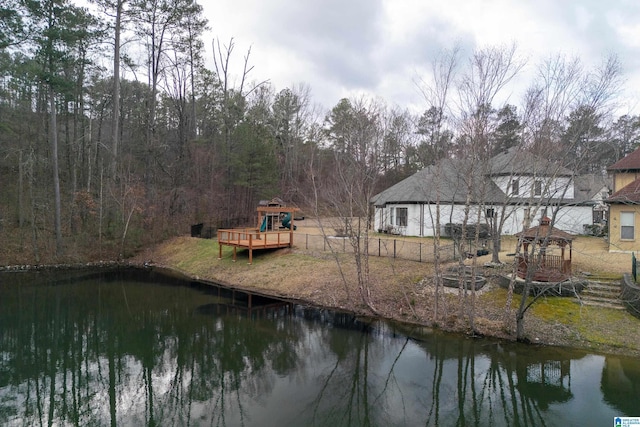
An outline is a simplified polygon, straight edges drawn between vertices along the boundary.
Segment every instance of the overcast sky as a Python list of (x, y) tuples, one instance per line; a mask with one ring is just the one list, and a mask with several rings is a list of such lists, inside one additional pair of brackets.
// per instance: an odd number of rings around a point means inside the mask
[[(310, 85), (313, 100), (329, 110), (342, 98), (364, 94), (382, 98), (390, 105), (422, 110), (424, 102), (415, 82), (426, 75), (436, 55), (457, 45), (467, 52), (480, 48), (510, 45), (516, 43), (519, 56), (527, 60), (526, 70), (530, 72), (541, 59), (560, 53), (571, 57), (578, 56), (587, 65), (597, 64), (609, 53), (617, 54), (623, 66), (627, 96), (621, 110), (639, 114), (640, 101), (635, 100), (640, 91), (640, 0), (305, 0), (217, 0), (202, 2), (212, 32), (204, 39), (211, 57), (211, 38), (216, 37), (226, 45), (232, 36), (235, 42), (236, 74), (241, 74), (241, 59), (251, 47), (250, 63), (255, 67), (249, 79), (258, 81), (269, 79), (277, 91), (302, 83)], [(518, 90), (514, 88), (511, 95), (517, 105)]]

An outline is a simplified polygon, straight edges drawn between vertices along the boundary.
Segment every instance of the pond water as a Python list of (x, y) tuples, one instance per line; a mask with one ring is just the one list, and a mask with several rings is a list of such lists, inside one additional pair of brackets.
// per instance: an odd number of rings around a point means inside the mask
[(611, 426), (616, 416), (640, 416), (640, 363), (637, 359), (461, 337), (282, 302), (140, 270), (103, 273), (0, 273), (0, 425), (246, 426)]

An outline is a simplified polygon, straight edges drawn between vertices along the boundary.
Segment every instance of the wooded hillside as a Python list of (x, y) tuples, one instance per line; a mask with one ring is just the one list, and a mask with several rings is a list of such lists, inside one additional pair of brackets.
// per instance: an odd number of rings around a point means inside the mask
[[(200, 5), (191, 0), (95, 0), (89, 10), (67, 0), (7, 0), (0, 7), (0, 264), (102, 259), (130, 256), (136, 249), (169, 236), (188, 233), (190, 224), (203, 222), (212, 226), (253, 225), (257, 201), (277, 196), (306, 210), (308, 215), (366, 216), (370, 198), (377, 192), (443, 157), (486, 156), (515, 145), (546, 150), (553, 143), (562, 149), (550, 153), (576, 171), (597, 172), (632, 150), (640, 139), (640, 122), (637, 116), (612, 116), (620, 69), (615, 58), (606, 58), (600, 70), (584, 70), (578, 61), (557, 57), (540, 67), (559, 84), (545, 86), (533, 81), (520, 106), (498, 102), (495, 96), (478, 96), (495, 75), (507, 70), (514, 75), (522, 69), (513, 62), (515, 50), (491, 48), (473, 53), (466, 63), (441, 60), (440, 65), (450, 64), (450, 81), (424, 76), (424, 111), (419, 113), (364, 97), (341, 100), (327, 112), (313, 102), (312, 89), (302, 84), (283, 89), (254, 79), (250, 52), (236, 52), (234, 41), (202, 40), (207, 23)], [(487, 65), (485, 76), (472, 76), (478, 61)], [(231, 58), (244, 57), (243, 69), (231, 69)], [(204, 42), (214, 44), (213, 58), (205, 58)], [(445, 87), (458, 94), (445, 96)]]

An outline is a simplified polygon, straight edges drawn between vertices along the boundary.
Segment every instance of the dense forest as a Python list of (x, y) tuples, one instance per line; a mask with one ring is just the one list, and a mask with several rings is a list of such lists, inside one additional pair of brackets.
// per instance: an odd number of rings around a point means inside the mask
[[(557, 157), (577, 172), (602, 173), (607, 165), (634, 149), (640, 140), (640, 118), (631, 115), (615, 116), (615, 99), (622, 87), (621, 65), (615, 57), (606, 57), (600, 66), (587, 70), (579, 60), (557, 55), (538, 65), (536, 76), (518, 104), (499, 101), (501, 92), (523, 68), (515, 47), (485, 48), (465, 55), (454, 49), (434, 61), (432, 75), (420, 76), (418, 88), (424, 96), (424, 110), (418, 113), (365, 96), (341, 100), (325, 111), (312, 100), (312, 89), (303, 83), (289, 88), (276, 88), (268, 81), (255, 81), (250, 52), (238, 52), (232, 40), (203, 40), (207, 24), (200, 5), (192, 0), (95, 0), (86, 8), (67, 0), (5, 0), (0, 7), (0, 247), (0, 264), (107, 259), (129, 256), (141, 247), (174, 235), (188, 233), (190, 224), (204, 222), (214, 227), (252, 225), (257, 202), (277, 196), (304, 209), (310, 215), (367, 216), (370, 198), (379, 191), (442, 158), (469, 156), (481, 158), (519, 144)], [(232, 69), (236, 57), (244, 58), (242, 69)], [(208, 59), (204, 43), (214, 46)]]

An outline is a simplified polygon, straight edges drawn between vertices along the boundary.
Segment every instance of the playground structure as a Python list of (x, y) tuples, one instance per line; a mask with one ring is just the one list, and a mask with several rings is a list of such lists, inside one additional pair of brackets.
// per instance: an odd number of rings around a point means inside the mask
[(249, 250), (249, 264), (252, 264), (253, 258), (253, 250), (283, 248), (288, 247), (292, 247), (294, 240), (293, 233), (296, 228), (294, 221), (294, 213), (300, 210), (295, 207), (282, 206), (281, 202), (274, 200), (268, 202), (264, 202), (257, 208), (258, 218), (258, 227), (252, 228), (219, 229), (217, 233), (219, 249), (219, 259), (222, 259), (222, 246), (229, 246), (233, 247), (233, 261), (236, 261), (237, 253), (238, 248)]

